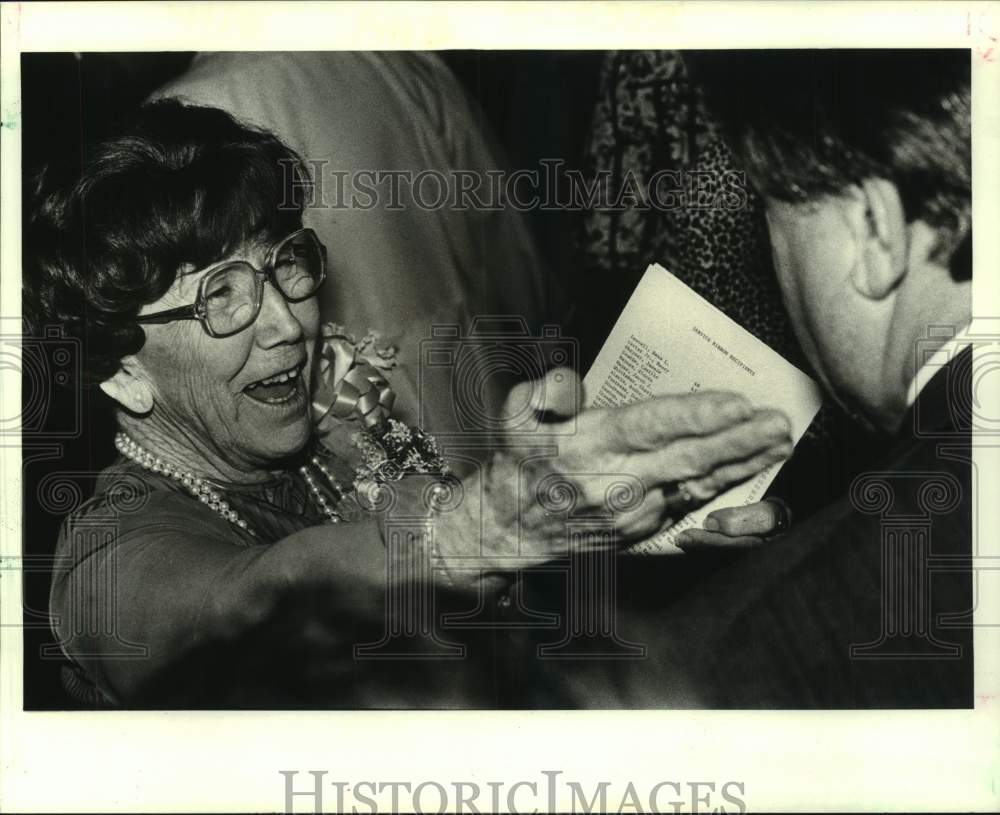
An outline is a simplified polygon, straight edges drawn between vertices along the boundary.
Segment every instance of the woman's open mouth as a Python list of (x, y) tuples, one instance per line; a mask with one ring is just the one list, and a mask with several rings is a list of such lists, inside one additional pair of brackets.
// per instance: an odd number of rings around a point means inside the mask
[(304, 400), (305, 383), (301, 374), (305, 363), (301, 363), (295, 367), (250, 384), (244, 388), (244, 393), (253, 400), (265, 404), (277, 406), (284, 406), (298, 400)]

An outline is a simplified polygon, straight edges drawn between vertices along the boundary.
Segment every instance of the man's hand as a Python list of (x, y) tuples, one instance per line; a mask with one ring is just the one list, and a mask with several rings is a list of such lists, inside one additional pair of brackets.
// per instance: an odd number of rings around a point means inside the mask
[(745, 506), (717, 510), (707, 516), (702, 528), (686, 530), (678, 535), (675, 544), (685, 552), (748, 548), (761, 545), (768, 538), (785, 531), (791, 523), (791, 514), (784, 502), (776, 498), (768, 498), (760, 502)]

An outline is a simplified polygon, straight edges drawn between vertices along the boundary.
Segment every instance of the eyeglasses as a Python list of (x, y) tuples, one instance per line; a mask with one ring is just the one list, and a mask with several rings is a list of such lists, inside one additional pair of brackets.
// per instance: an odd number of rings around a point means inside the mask
[(270, 249), (263, 271), (245, 260), (224, 261), (209, 268), (202, 277), (194, 304), (137, 317), (135, 322), (160, 324), (185, 319), (198, 319), (210, 337), (221, 338), (236, 334), (254, 323), (261, 310), (265, 280), (269, 280), (289, 303), (298, 303), (312, 297), (326, 278), (326, 250), (312, 229), (304, 228), (289, 235)]

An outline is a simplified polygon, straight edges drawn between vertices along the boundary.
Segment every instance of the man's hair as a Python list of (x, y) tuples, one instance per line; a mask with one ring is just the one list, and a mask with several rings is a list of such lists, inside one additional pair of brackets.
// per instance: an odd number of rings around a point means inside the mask
[(66, 165), (51, 164), (24, 185), (24, 306), (30, 329), (38, 332), (45, 325), (59, 325), (83, 342), (88, 384), (101, 382), (117, 370), (121, 357), (140, 350), (146, 335), (133, 320), (142, 306), (159, 298), (169, 289), (184, 263), (202, 268), (255, 240), (276, 240), (301, 226), (300, 185), (307, 176), (299, 158), (272, 134), (241, 124), (224, 111), (164, 100), (141, 106), (85, 156), (82, 173)]
[(784, 201), (806, 201), (841, 192), (867, 178), (883, 178), (897, 185), (908, 222), (921, 219), (947, 236), (940, 249), (946, 257), (968, 237), (971, 220), (971, 140), (970, 57), (968, 49), (929, 50), (795, 50), (688, 52), (684, 55), (695, 78), (700, 83), (707, 108), (742, 161), (753, 183), (764, 194)]

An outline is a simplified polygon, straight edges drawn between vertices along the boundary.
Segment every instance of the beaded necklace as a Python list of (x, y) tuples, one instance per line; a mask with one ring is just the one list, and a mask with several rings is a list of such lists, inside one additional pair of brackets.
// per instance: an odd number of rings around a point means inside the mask
[[(224, 499), (219, 487), (207, 479), (175, 467), (149, 452), (122, 431), (115, 435), (115, 446), (122, 455), (149, 471), (164, 475), (181, 484), (196, 498), (231, 523), (255, 537), (256, 533), (238, 513)], [(311, 492), (314, 501), (327, 518), (327, 523), (339, 523), (342, 519), (326, 496), (322, 492), (308, 466), (304, 465), (299, 470)], [(309, 461), (324, 477), (338, 499), (344, 495), (343, 490), (322, 462), (315, 456)]]

